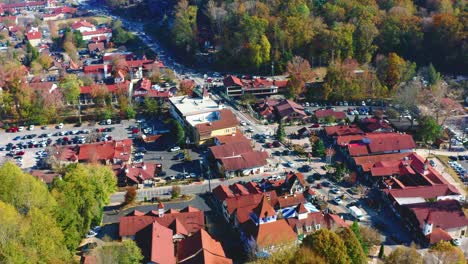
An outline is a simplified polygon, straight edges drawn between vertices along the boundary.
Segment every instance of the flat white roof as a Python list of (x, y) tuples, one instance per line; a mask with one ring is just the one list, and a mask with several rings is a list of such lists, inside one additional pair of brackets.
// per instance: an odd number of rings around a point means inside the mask
[(423, 203), (427, 201), (424, 198), (420, 197), (399, 197), (394, 199), (398, 202), (397, 203), (401, 205), (408, 204)]
[(178, 111), (185, 117), (199, 114), (203, 113), (216, 111), (225, 107), (221, 104), (219, 105), (209, 97), (201, 98), (190, 98), (187, 96), (178, 96), (169, 98), (172, 105), (177, 108)]

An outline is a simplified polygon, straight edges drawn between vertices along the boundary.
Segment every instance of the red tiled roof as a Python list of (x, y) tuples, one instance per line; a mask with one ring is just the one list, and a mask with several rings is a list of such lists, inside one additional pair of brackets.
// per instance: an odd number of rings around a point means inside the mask
[(300, 214), (307, 213), (308, 213), (308, 211), (305, 207), (302, 201), (296, 208), (296, 213)]
[(350, 226), (339, 216), (334, 214), (329, 214), (331, 213), (327, 214), (326, 213), (325, 217), (327, 221), (329, 229), (330, 228), (346, 227)]
[(357, 166), (361, 166), (363, 170), (363, 172), (369, 172), (371, 168), (375, 164), (379, 162), (384, 161), (403, 160), (404, 157), (408, 157), (413, 153), (411, 152), (407, 153), (395, 153), (378, 155), (364, 156), (353, 157), (354, 162)]
[(265, 166), (267, 163), (268, 153), (265, 151), (254, 151), (241, 154), (240, 157), (230, 157), (219, 159), (223, 166), (226, 171), (233, 171), (253, 168)]
[(361, 129), (355, 126), (327, 126), (329, 127), (325, 127), (325, 129), (327, 136), (332, 137), (336, 136), (355, 135), (363, 135), (364, 133)]
[(245, 184), (246, 189), (252, 194), (256, 194), (261, 193), (261, 192), (260, 188), (259, 188), (257, 183), (255, 182), (250, 181)]
[(307, 232), (306, 228), (304, 227), (309, 226), (310, 226), (314, 229), (315, 229), (315, 225), (320, 225), (320, 229), (321, 228), (329, 227), (324, 215), (320, 212), (314, 212), (308, 213), (304, 206), (301, 206), (306, 210), (301, 213), (307, 213), (307, 217), (308, 218), (302, 219), (300, 220), (296, 217), (287, 218), (286, 220), (292, 229), (296, 231), (301, 229), (305, 232)]
[[(126, 82), (118, 84), (109, 84), (111, 85), (104, 84), (100, 85), (96, 84), (95, 86), (104, 86), (106, 87), (108, 92), (110, 93), (114, 93), (118, 91), (120, 89), (124, 88), (126, 92), (128, 89), (128, 87), (129, 81), (126, 81)], [(93, 89), (93, 85), (89, 86), (84, 86), (80, 87), (80, 94), (91, 94)]]
[(290, 100), (282, 100), (282, 101), (278, 103), (275, 107), (279, 116), (282, 118), (286, 117), (293, 113), (295, 113), (299, 115), (300, 116), (305, 117), (307, 116), (305, 112), (304, 111), (304, 107)]
[(302, 173), (296, 172), (288, 172), (286, 176), (286, 181), (290, 184), (292, 184), (296, 179), (300, 182), (303, 187), (304, 185), (305, 187), (306, 183), (304, 179), (304, 175)]
[(209, 148), (215, 159), (221, 159), (226, 157), (230, 157), (237, 156), (244, 153), (250, 152), (252, 151), (252, 147), (250, 142), (238, 142), (240, 143), (232, 144), (227, 144), (218, 146), (214, 146)]
[(211, 122), (208, 122), (196, 125), (196, 128), (201, 137), (204, 135), (210, 135), (212, 131), (229, 128), (236, 127), (239, 123), (239, 122), (236, 117), (231, 110), (227, 109), (223, 109), (219, 110), (219, 120)]
[(32, 172), (31, 170), (31, 175), (37, 178), (47, 184), (48, 184), (52, 183), (55, 178), (60, 177), (60, 174), (50, 171), (37, 170), (33, 170)]
[(216, 136), (215, 138), (221, 145), (228, 144), (236, 143), (241, 142), (249, 142), (250, 144), (250, 140), (246, 138), (240, 130), (237, 130), (235, 134), (229, 135)]
[(458, 191), (454, 192), (454, 187), (451, 188), (449, 185), (445, 184), (440, 184), (442, 185), (426, 186), (407, 187), (403, 189), (385, 189), (384, 192), (388, 195), (394, 198), (399, 198), (420, 197), (425, 199), (436, 198), (440, 196), (457, 195), (460, 193)]
[(259, 218), (263, 218), (275, 216), (276, 214), (276, 212), (270, 204), (265, 195), (263, 195), (262, 199), (258, 205), (253, 209), (253, 213), (255, 213)]
[(246, 90), (258, 89), (259, 88), (270, 87), (275, 86), (279, 88), (283, 88), (287, 86), (288, 82), (288, 80), (271, 80), (263, 78), (256, 78), (252, 80), (241, 79), (235, 76), (230, 75), (223, 79), (223, 83), (225, 87), (238, 86), (239, 86)]
[[(180, 212), (172, 213), (167, 211), (163, 217), (158, 217), (158, 212), (153, 212), (151, 211), (146, 214), (142, 216), (126, 216), (120, 218), (119, 230), (119, 234), (121, 237), (126, 236), (131, 236), (148, 225), (156, 221), (160, 224), (164, 226), (169, 228), (173, 227), (177, 228), (181, 224), (186, 232), (193, 233), (203, 228), (205, 224), (204, 219), (204, 215), (203, 211), (196, 210), (198, 211), (182, 212), (182, 209)], [(177, 219), (181, 223), (178, 225), (173, 222)], [(177, 230), (172, 230), (177, 232)]]
[(230, 188), (235, 195), (245, 195), (249, 194), (249, 191), (242, 185), (238, 183), (235, 183), (231, 185)]
[(426, 236), (426, 238), (428, 241), (430, 245), (432, 245), (437, 243), (441, 241), (451, 241), (452, 239), (452, 237), (444, 230), (440, 228), (434, 228), (430, 234)]
[(215, 188), (213, 189), (213, 193), (216, 198), (220, 201), (224, 201), (225, 200), (229, 197), (233, 197), (235, 196), (229, 188), (228, 186), (224, 185), (220, 184), (222, 185), (219, 185)]
[(226, 257), (226, 256), (220, 242), (214, 240), (205, 230), (201, 229), (191, 236), (184, 239), (178, 243), (177, 252), (177, 257), (178, 263), (203, 264), (231, 264), (232, 260)]
[(41, 39), (42, 37), (42, 33), (37, 31), (32, 31), (27, 33), (26, 32), (26, 36), (28, 40), (30, 40)]
[(352, 156), (363, 155), (368, 155), (372, 153), (381, 153), (386, 152), (413, 149), (416, 147), (415, 143), (411, 135), (406, 134), (392, 133), (367, 133), (369, 134), (361, 135), (341, 136), (337, 137), (337, 144), (343, 146), (348, 146), (349, 151)]
[(112, 141), (102, 142), (90, 144), (84, 144), (79, 146), (78, 155), (78, 160), (82, 161), (91, 160), (109, 160), (116, 159), (125, 161), (129, 159), (131, 154), (132, 142), (131, 138), (119, 141)]
[(135, 237), (135, 241), (140, 248), (144, 257), (146, 261), (144, 262), (176, 264), (176, 260), (174, 254), (173, 231), (170, 229), (161, 225), (157, 221), (150, 224), (136, 233)]
[(97, 42), (95, 43), (89, 43), (88, 46), (88, 50), (93, 52), (97, 51), (99, 52), (104, 50), (105, 48), (104, 43), (102, 42)]
[(81, 27), (93, 28), (95, 26), (89, 22), (85, 20), (81, 20), (74, 22), (71, 26), (72, 28), (76, 30), (77, 29)]
[(455, 228), (465, 227), (468, 226), (468, 220), (463, 211), (459, 202), (455, 200), (438, 200), (440, 201), (429, 203), (423, 203), (404, 205), (409, 209), (414, 212), (418, 221), (422, 230), (425, 218), (430, 214), (434, 227), (438, 227), (445, 230)]
[(236, 86), (243, 86), (243, 84), (240, 79), (234, 76), (231, 75), (224, 78), (223, 82), (225, 87)]
[(102, 28), (98, 29), (94, 31), (88, 31), (82, 32), (82, 35), (85, 36), (98, 35), (108, 33), (112, 33), (112, 29), (106, 28)]
[[(240, 196), (229, 197), (225, 199), (225, 203), (228, 214), (232, 214), (236, 209), (241, 210), (241, 208), (243, 208), (251, 206), (257, 206), (260, 202), (262, 199), (264, 194), (262, 193), (258, 193), (260, 194), (252, 194), (248, 195)], [(265, 196), (269, 197), (269, 201), (271, 205), (273, 205), (277, 203), (277, 196), (275, 191), (270, 191), (265, 193)]]
[(257, 245), (261, 248), (265, 248), (270, 246), (277, 245), (294, 242), (296, 240), (297, 236), (290, 226), (288, 224), (285, 219), (280, 219), (273, 222), (266, 223), (256, 226), (251, 220), (242, 225), (242, 229), (255, 240)]
[(28, 2), (20, 2), (7, 4), (5, 3), (0, 3), (0, 7), (1, 5), (4, 9), (8, 9), (13, 8), (11, 9), (30, 7), (35, 7), (44, 6), (45, 8), (46, 2), (47, 1), (30, 1)]
[(336, 119), (344, 119), (346, 118), (346, 114), (342, 111), (335, 111), (331, 109), (326, 109), (328, 110), (319, 110), (315, 111), (315, 116), (318, 118), (324, 118), (330, 116), (336, 117), (334, 118)]
[(301, 205), (303, 203), (307, 201), (302, 193), (298, 193), (298, 194), (286, 196), (278, 196), (278, 204), (279, 208), (284, 208), (297, 205)]
[(122, 170), (125, 176), (135, 184), (139, 184), (143, 183), (143, 181), (154, 178), (155, 177), (156, 165), (155, 163), (145, 162), (141, 162), (143, 163), (128, 165), (127, 163)]

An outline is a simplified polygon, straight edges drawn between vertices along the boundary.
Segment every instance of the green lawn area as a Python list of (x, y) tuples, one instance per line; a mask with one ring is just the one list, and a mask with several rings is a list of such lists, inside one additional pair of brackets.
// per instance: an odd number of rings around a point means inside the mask
[[(109, 23), (111, 22), (111, 18), (107, 16), (92, 16), (83, 18), (89, 21), (96, 21), (98, 24)], [(59, 28), (63, 28), (66, 25), (70, 23), (72, 23), (78, 20), (83, 19), (81, 18), (69, 18), (71, 19), (67, 19), (55, 21), (55, 22)]]

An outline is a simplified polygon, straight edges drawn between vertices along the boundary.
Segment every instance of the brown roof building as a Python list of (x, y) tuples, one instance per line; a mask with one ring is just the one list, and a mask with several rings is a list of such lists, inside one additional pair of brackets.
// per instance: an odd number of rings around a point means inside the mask
[(231, 264), (233, 261), (229, 258), (227, 258), (223, 249), (221, 243), (213, 239), (204, 229), (201, 229), (191, 236), (184, 239), (178, 243), (177, 249), (177, 257), (178, 263), (195, 264)]

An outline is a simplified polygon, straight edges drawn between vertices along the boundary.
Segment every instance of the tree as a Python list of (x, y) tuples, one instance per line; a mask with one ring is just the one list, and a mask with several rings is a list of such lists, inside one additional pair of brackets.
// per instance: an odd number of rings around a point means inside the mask
[(242, 105), (246, 105), (245, 106), (254, 104), (256, 101), (256, 97), (254, 95), (250, 94), (244, 94), (240, 96), (239, 100)]
[(417, 133), (417, 136), (425, 143), (429, 142), (429, 141), (433, 142), (437, 139), (438, 139), (442, 132), (442, 128), (437, 122), (435, 119), (429, 116), (423, 116), (419, 121), (419, 125)]
[(125, 240), (121, 242), (112, 242), (104, 244), (102, 247), (98, 248), (94, 251), (98, 263), (105, 263), (128, 264), (141, 263), (144, 257), (143, 256), (140, 249), (134, 241), (130, 240)]
[(462, 264), (466, 263), (463, 251), (459, 248), (453, 245), (447, 241), (441, 241), (430, 247), (429, 252), (431, 254), (427, 254), (424, 259), (426, 263), (449, 264)]
[(378, 254), (378, 258), (383, 259), (385, 256), (384, 244), (382, 243), (380, 246), (379, 252)]
[(195, 34), (197, 29), (196, 24), (198, 7), (193, 5), (189, 5), (189, 2), (186, 0), (180, 0), (177, 5), (175, 12), (176, 12), (174, 24), (172, 30), (176, 46), (187, 52), (193, 51), (191, 50), (195, 48)]
[(284, 129), (283, 122), (281, 119), (278, 124), (278, 126), (276, 132), (276, 136), (279, 141), (283, 141), (286, 135), (286, 133)]
[(320, 256), (308, 248), (306, 247), (302, 247), (298, 248), (294, 247), (282, 247), (277, 250), (267, 258), (259, 258), (250, 263), (255, 264), (320, 264), (325, 263), (325, 259)]
[(387, 264), (422, 264), (423, 260), (421, 256), (414, 247), (409, 247), (399, 246), (388, 255), (385, 259), (384, 263)]
[(368, 254), (369, 246), (364, 240), (361, 234), (361, 231), (358, 222), (355, 220), (351, 226), (350, 228), (355, 235), (361, 246), (363, 250), (363, 251), (366, 255)]
[(441, 80), (441, 76), (439, 72), (437, 72), (435, 68), (431, 62), (428, 68), (428, 82), (431, 86), (436, 84)]
[(59, 86), (61, 89), (63, 94), (66, 101), (72, 103), (76, 103), (79, 97), (80, 93), (80, 88), (82, 85), (82, 81), (74, 74), (68, 74), (60, 81)]
[(292, 60), (288, 62), (287, 67), (287, 74), (289, 75), (288, 90), (288, 94), (290, 98), (295, 98), (301, 93), (302, 93), (305, 87), (305, 83), (309, 81), (313, 80), (314, 74), (310, 66), (309, 62), (305, 59), (298, 56), (294, 56)]
[(414, 76), (416, 67), (415, 63), (407, 62), (402, 58), (395, 53), (389, 53), (387, 58), (381, 58), (377, 63), (377, 71), (380, 81), (386, 85), (390, 90), (395, 90), (398, 85), (402, 82), (404, 82), (410, 79)]
[(159, 114), (161, 111), (161, 107), (157, 101), (150, 97), (145, 97), (144, 101), (145, 111), (147, 115), (152, 116), (159, 115)]
[(192, 80), (182, 80), (180, 83), (179, 88), (180, 92), (184, 95), (191, 96), (193, 95), (193, 90), (195, 87), (195, 82)]
[(382, 238), (379, 232), (373, 228), (361, 225), (359, 228), (363, 243), (369, 247), (370, 249), (370, 247), (378, 245), (382, 243)]
[(181, 187), (177, 185), (173, 185), (172, 188), (171, 192), (171, 196), (174, 200), (174, 198), (178, 198), (181, 194)]
[(342, 228), (342, 229), (337, 232), (337, 233), (341, 238), (344, 242), (346, 250), (350, 260), (350, 263), (357, 264), (363, 264), (367, 262), (366, 253), (364, 252), (359, 240), (355, 233), (351, 229), (347, 228)]
[(330, 124), (335, 123), (336, 119), (335, 116), (331, 115), (329, 115), (325, 117), (324, 121), (328, 124)]
[(105, 103), (110, 101), (110, 96), (111, 96), (106, 85), (101, 85), (93, 84), (91, 87), (91, 96), (94, 100), (96, 105), (99, 107), (103, 107), (107, 104)]
[(322, 140), (320, 139), (318, 139), (314, 144), (312, 149), (312, 153), (315, 157), (319, 157), (323, 158), (325, 155), (325, 146)]
[(320, 229), (320, 230), (306, 237), (303, 241), (303, 246), (312, 250), (316, 254), (324, 258), (326, 263), (341, 264), (350, 263), (345, 244), (339, 236), (333, 232), (327, 229)]
[[(333, 180), (336, 182), (341, 182), (345, 177), (345, 176), (349, 175), (349, 170), (344, 163), (340, 162), (336, 164), (335, 172), (332, 175)], [(366, 253), (367, 255), (367, 252)]]
[(185, 131), (181, 124), (175, 120), (172, 120), (172, 127), (171, 132), (172, 130), (172, 135), (174, 135), (176, 140), (176, 144), (184, 144), (186, 139), (185, 136)]
[(135, 200), (137, 195), (136, 188), (134, 187), (128, 187), (126, 192), (125, 195), (124, 203), (127, 204), (132, 204)]

